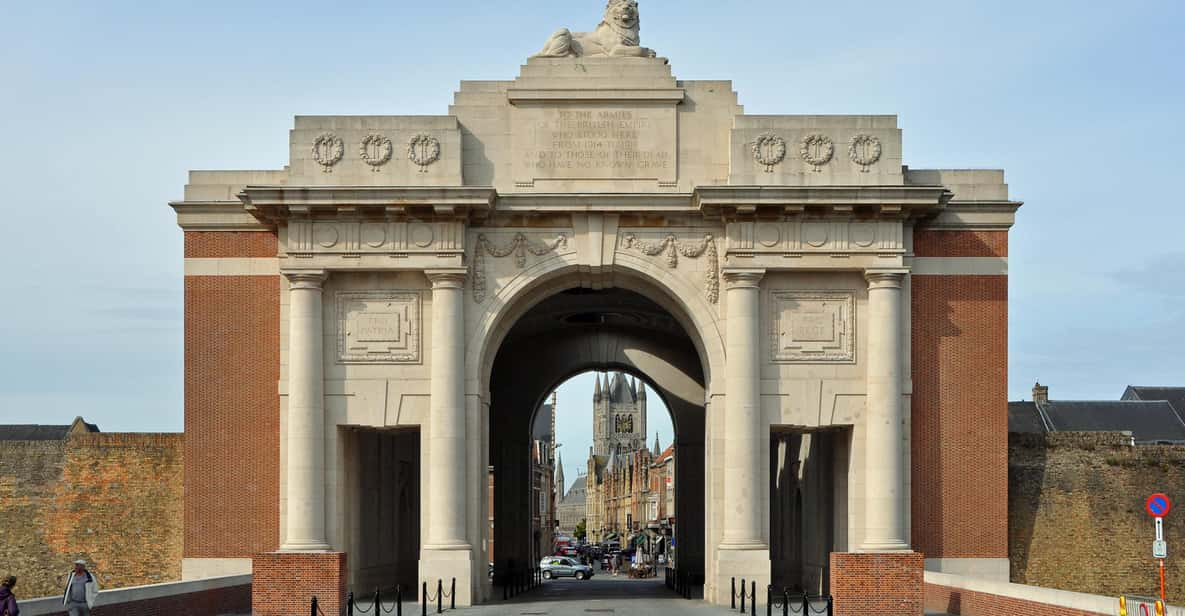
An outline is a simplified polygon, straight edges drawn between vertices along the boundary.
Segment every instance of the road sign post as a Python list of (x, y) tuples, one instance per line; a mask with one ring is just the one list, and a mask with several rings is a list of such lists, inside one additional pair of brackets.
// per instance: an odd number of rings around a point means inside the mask
[[(1148, 497), (1145, 504), (1146, 510), (1155, 520), (1155, 539), (1153, 543), (1153, 556), (1158, 562), (1160, 589), (1160, 599), (1162, 604), (1166, 601), (1164, 568), (1164, 560), (1167, 556), (1167, 543), (1164, 539), (1163, 528), (1163, 519), (1171, 510), (1171, 501), (1168, 496), (1162, 493), (1155, 493)], [(1158, 604), (1158, 612), (1162, 609)]]

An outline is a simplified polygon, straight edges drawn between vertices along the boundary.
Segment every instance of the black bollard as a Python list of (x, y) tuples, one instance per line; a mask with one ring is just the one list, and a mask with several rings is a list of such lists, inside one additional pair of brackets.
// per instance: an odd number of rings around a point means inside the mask
[(746, 588), (747, 584), (745, 579), (742, 578), (740, 586), (740, 612), (743, 613), (746, 611)]
[(767, 616), (772, 616), (772, 610), (773, 602), (771, 599), (773, 591), (772, 585), (767, 585)]
[(756, 583), (754, 580), (751, 584), (751, 597), (750, 616), (756, 616)]
[(442, 594), (443, 587), (443, 583), (441, 579), (438, 579), (437, 598), (438, 607), (437, 612), (438, 614), (443, 613), (442, 601), (443, 597), (443, 592)]
[(427, 593), (427, 583), (425, 580), (422, 584), (421, 602), (422, 606), (422, 616), (427, 616), (427, 608), (429, 599)]
[(736, 582), (735, 578), (731, 578), (731, 609), (734, 610), (736, 609)]
[(316, 596), (313, 596), (311, 602), (311, 613), (310, 611), (311, 616), (317, 616), (319, 610), (318, 607), (318, 600)]
[(454, 576), (451, 583), (450, 606), (450, 610), (455, 610), (456, 579)]
[(353, 616), (354, 612), (354, 594), (352, 591), (348, 593), (347, 600), (347, 616)]

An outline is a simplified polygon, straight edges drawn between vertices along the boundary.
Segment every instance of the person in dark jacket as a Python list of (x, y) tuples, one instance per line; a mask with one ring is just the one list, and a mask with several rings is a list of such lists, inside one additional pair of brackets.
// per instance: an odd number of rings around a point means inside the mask
[(16, 583), (17, 578), (13, 576), (8, 576), (0, 584), (0, 616), (19, 616), (20, 611), (12, 590)]

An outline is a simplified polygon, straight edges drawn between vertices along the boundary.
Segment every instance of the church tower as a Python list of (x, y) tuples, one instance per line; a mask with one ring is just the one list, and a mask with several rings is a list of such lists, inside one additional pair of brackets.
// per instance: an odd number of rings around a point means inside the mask
[(646, 386), (619, 372), (614, 372), (611, 377), (607, 374), (603, 378), (598, 374), (594, 388), (594, 438), (593, 455), (608, 456), (614, 453), (628, 453), (645, 447), (646, 423)]

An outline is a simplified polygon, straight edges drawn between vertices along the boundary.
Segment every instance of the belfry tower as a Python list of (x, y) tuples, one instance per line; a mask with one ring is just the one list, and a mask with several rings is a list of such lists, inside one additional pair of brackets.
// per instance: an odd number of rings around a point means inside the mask
[(594, 432), (593, 455), (609, 456), (614, 453), (626, 453), (645, 447), (646, 429), (646, 394), (645, 385), (619, 372), (614, 372), (611, 379), (609, 374), (597, 376), (594, 391)]

